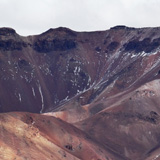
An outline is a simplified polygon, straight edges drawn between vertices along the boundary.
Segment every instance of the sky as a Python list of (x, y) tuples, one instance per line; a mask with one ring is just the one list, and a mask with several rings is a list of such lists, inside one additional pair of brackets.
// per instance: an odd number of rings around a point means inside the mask
[(17, 33), (24, 36), (31, 35), (39, 34), (51, 28), (66, 27), (76, 31), (89, 31), (106, 30), (113, 26), (120, 25), (125, 25), (131, 27), (155, 27), (160, 26), (160, 17), (159, 19), (160, 11), (160, 0), (0, 0), (0, 27), (10, 27), (15, 29)]

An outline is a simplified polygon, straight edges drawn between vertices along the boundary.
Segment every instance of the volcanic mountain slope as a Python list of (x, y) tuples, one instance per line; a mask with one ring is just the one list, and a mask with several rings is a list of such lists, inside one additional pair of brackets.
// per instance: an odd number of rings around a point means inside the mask
[(59, 119), (52, 117), (34, 114), (28, 113), (16, 113), (8, 113), (0, 114), (1, 125), (0, 140), (1, 145), (0, 150), (0, 159), (5, 160), (23, 160), (21, 159), (30, 160), (38, 160), (36, 159), (45, 160), (58, 160), (65, 159), (69, 160), (90, 159), (96, 160), (99, 159), (123, 159), (120, 157), (114, 156), (100, 145), (93, 140), (86, 134), (80, 130), (65, 122)]
[[(66, 28), (51, 29), (44, 33), (34, 36), (23, 37), (17, 34), (14, 29), (6, 28), (0, 28), (0, 112), (21, 111), (34, 112), (30, 113), (1, 113), (1, 126), (0, 139), (2, 146), (0, 149), (1, 159), (81, 159), (88, 160), (93, 159), (98, 160), (106, 160), (110, 159), (115, 160), (155, 160), (160, 158), (159, 142), (160, 128), (159, 122), (160, 108), (160, 41), (160, 28), (131, 28), (124, 26), (116, 26), (107, 31), (87, 32), (76, 32)], [(37, 114), (33, 113), (43, 113), (45, 115)]]
[(56, 110), (57, 108), (71, 99), (83, 93), (85, 94), (84, 98), (80, 98), (81, 104), (84, 105), (90, 103), (108, 86), (115, 82), (116, 88), (109, 95), (124, 91), (124, 89), (137, 84), (142, 84), (155, 78), (159, 72), (158, 68), (159, 62), (160, 28), (148, 28), (138, 29), (119, 26), (106, 31), (92, 32), (76, 32), (66, 28), (51, 29), (40, 35), (24, 37), (18, 35), (13, 29), (7, 28), (1, 28), (0, 31), (0, 112), (13, 111), (26, 111), (40, 113)]
[[(159, 152), (160, 118), (160, 110), (159, 106), (160, 102), (160, 80), (155, 80), (150, 82), (128, 94), (128, 95), (122, 98), (122, 100), (103, 110), (91, 117), (75, 124), (79, 128), (83, 130), (89, 134), (93, 138), (97, 140), (102, 145), (106, 148), (111, 148), (115, 151), (121, 155), (125, 155), (127, 158), (141, 160), (147, 158), (155, 149)], [(154, 155), (153, 160), (158, 155)], [(102, 106), (105, 102), (101, 102)]]

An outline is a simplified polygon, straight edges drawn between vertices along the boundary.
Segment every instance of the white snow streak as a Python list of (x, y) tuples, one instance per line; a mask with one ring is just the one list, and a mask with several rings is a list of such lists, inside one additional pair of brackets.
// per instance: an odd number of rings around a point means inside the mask
[(20, 92), (18, 95), (19, 95), (19, 100), (21, 103), (22, 100)]
[(160, 157), (160, 154), (159, 154), (155, 156), (156, 157), (151, 160), (155, 160)]
[(42, 105), (42, 107), (40, 111), (40, 113), (43, 113), (44, 105), (44, 100), (42, 92), (41, 86), (38, 82), (38, 88), (40, 93)]
[(35, 95), (35, 91), (33, 87), (32, 86), (32, 91), (34, 97)]

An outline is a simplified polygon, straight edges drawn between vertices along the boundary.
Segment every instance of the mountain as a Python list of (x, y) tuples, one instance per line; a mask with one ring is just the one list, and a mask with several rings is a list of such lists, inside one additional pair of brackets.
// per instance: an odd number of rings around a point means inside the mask
[(159, 125), (160, 121), (160, 28), (134, 28), (123, 26), (115, 26), (106, 31), (84, 32), (76, 32), (67, 28), (59, 27), (61, 28), (51, 29), (39, 35), (29, 36), (25, 37), (18, 35), (14, 29), (8, 28), (0, 28), (0, 113), (1, 125), (0, 140), (2, 144), (0, 151), (1, 159), (68, 159), (80, 159), (87, 160), (91, 159), (100, 160), (158, 160), (160, 157), (160, 145), (159, 141), (160, 129)]

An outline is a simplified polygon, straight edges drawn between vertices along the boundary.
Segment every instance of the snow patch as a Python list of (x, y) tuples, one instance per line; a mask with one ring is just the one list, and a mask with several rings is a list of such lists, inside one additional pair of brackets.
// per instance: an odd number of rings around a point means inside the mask
[(8, 61), (9, 66), (11, 63), (11, 61)]
[(133, 58), (137, 56), (137, 55), (134, 54), (130, 57)]
[(143, 57), (147, 55), (148, 54), (143, 51), (140, 56), (142, 56)]
[(90, 75), (88, 81), (87, 86), (89, 86), (91, 82), (91, 78)]
[(64, 101), (68, 100), (69, 96), (67, 96), (64, 100), (66, 100)]

